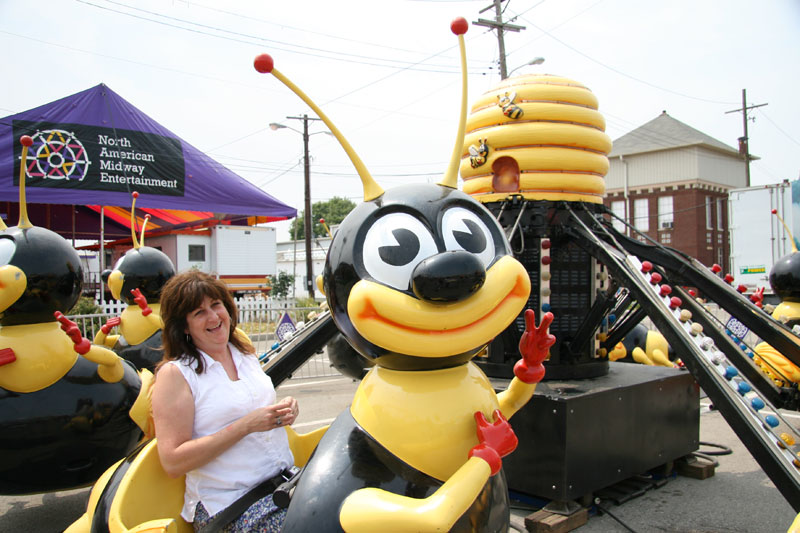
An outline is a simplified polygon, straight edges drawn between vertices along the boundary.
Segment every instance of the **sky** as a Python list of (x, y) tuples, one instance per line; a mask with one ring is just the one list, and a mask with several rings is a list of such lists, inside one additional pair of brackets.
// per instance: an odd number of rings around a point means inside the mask
[[(450, 30), (450, 20), (461, 15), (470, 22), (495, 18), (491, 0), (294, 0), (290, 1), (212, 0), (0, 0), (0, 73), (0, 117), (14, 114), (104, 83), (169, 130), (283, 202), (302, 211), (304, 198), (302, 120), (288, 118), (314, 114), (298, 97), (271, 75), (258, 74), (253, 67), (254, 56), (266, 52), (273, 56), (276, 68), (308, 94), (336, 124), (384, 189), (411, 182), (439, 181), (455, 144), (461, 91), (457, 40)], [(505, 34), (506, 63), (509, 71), (560, 75), (582, 83), (596, 94), (612, 141), (664, 112), (734, 148), (743, 132), (742, 89), (746, 89), (748, 105), (768, 104), (748, 111), (750, 150), (759, 159), (751, 163), (751, 185), (763, 185), (800, 178), (800, 23), (800, 2), (794, 0), (747, 1), (675, 0), (666, 3), (641, 0), (505, 0), (503, 20), (526, 28)], [(310, 121), (311, 197), (312, 203), (340, 196), (359, 202), (364, 198), (360, 181), (341, 147), (320, 122)], [(500, 82), (497, 36), (487, 28), (470, 24), (466, 39), (470, 102)], [(277, 223), (279, 241), (289, 239), (288, 222)], [(267, 126), (276, 121), (292, 128), (273, 130)], [(536, 56), (546, 59), (542, 65), (525, 65)]]

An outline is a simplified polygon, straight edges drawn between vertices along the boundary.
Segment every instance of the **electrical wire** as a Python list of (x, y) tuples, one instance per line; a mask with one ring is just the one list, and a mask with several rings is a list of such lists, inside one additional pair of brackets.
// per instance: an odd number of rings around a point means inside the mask
[(301, 28), (281, 23), (277, 24), (271, 21), (247, 15), (243, 15), (235, 12), (217, 8), (195, 2), (191, 2), (187, 7), (194, 8), (200, 8), (244, 19), (248, 21), (255, 21), (304, 33), (352, 43), (390, 50), (417, 54), (428, 53), (412, 50), (371, 42), (359, 40), (327, 33), (310, 30), (307, 28)]
[[(414, 70), (433, 73), (458, 73), (458, 66), (442, 65), (431, 65), (431, 68), (421, 68), (421, 64), (435, 56), (430, 56), (423, 60), (418, 62), (389, 59), (384, 57), (366, 56), (323, 49), (279, 41), (234, 31), (214, 26), (198, 23), (125, 4), (111, 0), (103, 0), (107, 3), (123, 7), (179, 23), (192, 25), (202, 29), (193, 28), (144, 16), (102, 5), (86, 0), (74, 0), (80, 3), (133, 18), (181, 30), (245, 44), (269, 43), (276, 49), (287, 52), (339, 61), (380, 67), (397, 68), (404, 70)], [(228, 35), (222, 35), (203, 30), (212, 30)], [(301, 49), (295, 51), (291, 47)], [(447, 50), (454, 48), (450, 46)]]
[[(549, 29), (548, 31), (551, 32), (565, 25), (579, 16), (593, 8), (597, 5), (605, 1), (606, 0), (597, 0), (595, 3), (580, 11), (574, 15)], [(510, 52), (507, 52), (507, 56), (512, 54), (529, 45), (533, 42), (545, 36), (547, 34), (540, 34), (520, 47)], [(513, 18), (520, 17), (532, 9), (531, 8), (518, 14)], [(536, 7), (545, 1), (540, 2), (532, 7)]]
[(523, 18), (524, 21), (548, 36), (552, 39), (573, 51), (595, 63), (611, 71), (635, 81), (651, 87), (660, 90), (686, 98), (709, 103), (732, 105), (736, 102), (721, 101), (702, 98), (689, 95), (663, 87), (654, 84), (628, 74), (606, 64), (590, 56), (569, 44), (556, 37), (549, 32), (528, 20)]
[(636, 533), (636, 531), (630, 527), (624, 522), (614, 514), (612, 513), (606, 508), (601, 505), (601, 500), (598, 498), (596, 498), (594, 503), (595, 507), (604, 513), (609, 515), (613, 519), (616, 521), (628, 531), (632, 533)]
[(159, 70), (197, 77), (203, 79), (225, 83), (229, 85), (237, 85), (245, 87), (264, 89), (263, 87), (255, 84), (248, 84), (237, 82), (233, 82), (229, 79), (204, 75), (198, 72), (191, 72), (182, 70), (119, 57), (83, 49), (49, 41), (0, 29), (0, 33), (46, 45), (95, 56), (152, 68)]
[(701, 441), (698, 443), (702, 446), (706, 446), (714, 448), (717, 448), (717, 450), (702, 450), (701, 452), (703, 455), (714, 456), (731, 455), (732, 451), (730, 447), (720, 444), (708, 442)]
[(775, 123), (761, 108), (756, 108), (762, 116), (774, 126), (777, 130), (783, 134), (790, 140), (796, 144), (800, 145), (800, 143), (792, 137)]

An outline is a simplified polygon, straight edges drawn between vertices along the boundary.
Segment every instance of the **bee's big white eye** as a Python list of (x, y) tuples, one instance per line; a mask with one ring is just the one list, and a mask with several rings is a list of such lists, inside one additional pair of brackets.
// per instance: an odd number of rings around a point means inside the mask
[(456, 207), (446, 210), (442, 218), (442, 233), (446, 250), (464, 250), (477, 256), (486, 268), (490, 266), (495, 258), (496, 253), (495, 244), (491, 231), (476, 213), (462, 207)]
[(4, 266), (8, 264), (13, 256), (16, 250), (16, 244), (14, 240), (10, 238), (0, 238), (0, 266)]
[(427, 227), (418, 219), (406, 213), (391, 213), (376, 220), (367, 232), (363, 246), (363, 264), (370, 276), (377, 281), (399, 290), (409, 290), (412, 273), (417, 264), (424, 259), (439, 252), (433, 236)]

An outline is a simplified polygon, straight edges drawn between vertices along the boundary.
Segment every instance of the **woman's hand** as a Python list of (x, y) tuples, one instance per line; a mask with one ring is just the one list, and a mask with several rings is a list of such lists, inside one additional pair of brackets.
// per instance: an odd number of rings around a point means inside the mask
[(248, 432), (259, 432), (272, 430), (283, 426), (290, 425), (295, 421), (299, 412), (297, 401), (292, 397), (287, 397), (277, 403), (257, 409), (246, 415), (242, 420), (247, 426)]
[(297, 400), (290, 396), (289, 395), (275, 405), (282, 405), (288, 410), (285, 415), (281, 415), (280, 425), (289, 425), (293, 424), (296, 420), (299, 414), (299, 406)]

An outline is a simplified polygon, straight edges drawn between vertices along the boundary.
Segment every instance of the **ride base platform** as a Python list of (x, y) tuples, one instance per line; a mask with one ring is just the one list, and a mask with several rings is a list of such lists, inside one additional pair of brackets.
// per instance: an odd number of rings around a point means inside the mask
[[(595, 492), (619, 482), (654, 470), (688, 455), (699, 448), (699, 387), (689, 371), (625, 363), (610, 363), (608, 375), (588, 379), (540, 382), (531, 401), (509, 420), (519, 440), (517, 449), (502, 460), (510, 490), (536, 497), (561, 502), (590, 498)], [(509, 381), (492, 379), (499, 393), (508, 386)]]

